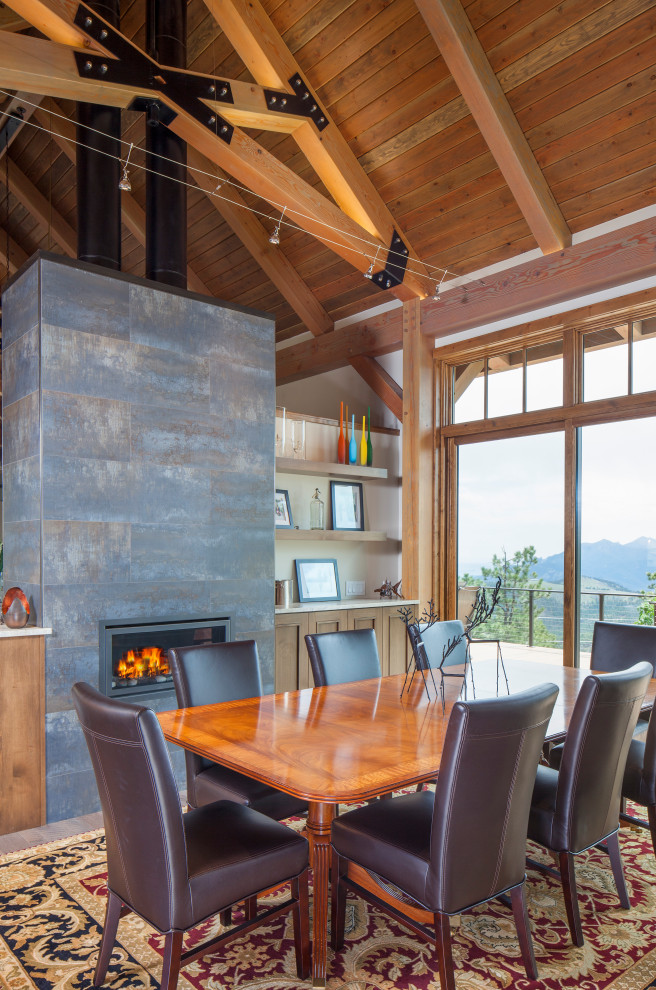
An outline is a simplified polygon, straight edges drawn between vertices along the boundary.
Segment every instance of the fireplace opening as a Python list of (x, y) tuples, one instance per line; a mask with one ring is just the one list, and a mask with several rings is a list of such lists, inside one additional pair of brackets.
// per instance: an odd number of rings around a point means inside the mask
[(99, 675), (100, 690), (109, 697), (120, 697), (129, 700), (142, 695), (173, 690), (172, 678), (168, 664), (167, 652), (170, 648), (225, 642), (230, 640), (230, 616), (215, 617), (127, 619), (100, 620), (99, 625)]

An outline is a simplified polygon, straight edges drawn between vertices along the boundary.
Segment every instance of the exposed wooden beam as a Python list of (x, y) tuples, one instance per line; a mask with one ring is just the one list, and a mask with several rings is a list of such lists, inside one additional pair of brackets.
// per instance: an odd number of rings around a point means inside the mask
[(398, 307), (368, 321), (358, 324), (356, 328), (351, 326), (337, 330), (310, 341), (278, 349), (276, 356), (276, 379), (278, 386), (349, 365), (351, 358), (361, 355), (378, 356), (400, 349), (402, 336), (401, 308)]
[(333, 329), (333, 322), (281, 249), (270, 244), (268, 232), (249, 208), (234, 186), (224, 186), (220, 196), (213, 195), (217, 183), (206, 173), (213, 168), (212, 164), (192, 148), (188, 146), (187, 163), (191, 170), (190, 175), (197, 184), (207, 195), (211, 203), (223, 217), (272, 282), (302, 320), (307, 328), (316, 336)]
[[(52, 138), (75, 166), (76, 163), (76, 148), (75, 143), (76, 129), (74, 124), (64, 117), (61, 108), (52, 100), (51, 107), (53, 112), (62, 116), (53, 118), (55, 130), (51, 130)], [(145, 245), (146, 239), (146, 225), (145, 212), (133, 197), (128, 192), (123, 192), (121, 196), (122, 220), (141, 245)], [(206, 295), (211, 295), (210, 291), (191, 266), (187, 265), (187, 285), (189, 290)], [(41, 107), (35, 112), (35, 116), (45, 128), (50, 126), (50, 117), (45, 109)]]
[(398, 420), (402, 423), (403, 417), (403, 390), (381, 365), (376, 359), (366, 355), (360, 355), (350, 358), (350, 364), (360, 375)]
[(654, 274), (656, 263), (656, 227), (652, 218), (629, 227), (574, 245), (563, 251), (560, 257), (549, 256), (508, 269), (496, 276), (486, 277), (483, 284), (470, 284), (466, 287), (445, 291), (440, 302), (426, 300), (422, 305), (422, 333), (437, 338), (518, 316), (548, 306), (558, 305), (582, 295), (607, 289)]
[(402, 576), (404, 597), (420, 599), (420, 609), (435, 597), (433, 586), (434, 539), (433, 534), (434, 517), (435, 391), (433, 377), (432, 347), (420, 331), (421, 311), (419, 301), (415, 300), (403, 305), (403, 400), (402, 491)]
[[(372, 252), (371, 235), (333, 204), (239, 129), (235, 128), (229, 144), (175, 102), (174, 96), (164, 86), (157, 96), (177, 114), (169, 125), (170, 129), (220, 167), (277, 208), (285, 205), (289, 218), (363, 273), (368, 269)], [(40, 39), (12, 35), (10, 46), (0, 32), (0, 85), (18, 85), (32, 92), (127, 107), (137, 95), (153, 95), (153, 90), (146, 91), (126, 84), (79, 79), (72, 50)], [(402, 285), (389, 290), (403, 298), (407, 296), (409, 287)], [(123, 42), (133, 47), (139, 58), (144, 55), (124, 37)], [(57, 0), (40, 0), (47, 4), (57, 5)], [(388, 246), (381, 244), (383, 255)], [(159, 73), (160, 67), (153, 63)]]
[[(75, 231), (51, 204), (48, 200), (26, 176), (10, 157), (8, 163), (9, 192), (16, 197), (45, 231), (49, 231), (53, 238), (70, 257), (75, 257), (77, 250), (77, 236)], [(4, 185), (5, 179), (4, 170), (0, 169), (0, 180)]]
[(524, 216), (543, 253), (559, 251), (571, 244), (571, 234), (559, 207), (544, 177), (473, 28), (459, 0), (415, 0), (417, 6)]
[(6, 273), (7, 265), (7, 240), (9, 251), (9, 273), (12, 274), (16, 271), (28, 260), (29, 256), (11, 237), (7, 238), (6, 232), (3, 229), (0, 233), (0, 265), (5, 271), (0, 271), (0, 279), (2, 279)]
[(454, 383), (454, 400), (456, 401), (464, 394), (466, 390), (472, 383), (482, 372), (484, 368), (484, 360), (478, 360), (470, 363), (461, 370)]
[(0, 124), (6, 124), (7, 116), (19, 111), (21, 123), (13, 132), (5, 144), (4, 137), (0, 143), (0, 160), (4, 155), (6, 150), (11, 147), (23, 127), (24, 123), (28, 121), (36, 109), (35, 104), (39, 103), (41, 98), (32, 94), (26, 94), (19, 92), (2, 107), (3, 112), (0, 116)]
[[(371, 234), (382, 241), (386, 248), (390, 246), (393, 230), (398, 230), (413, 257), (418, 257), (337, 127), (326, 113), (329, 125), (320, 133), (312, 122), (307, 122), (293, 132), (294, 139), (341, 209)], [(256, 81), (264, 86), (292, 91), (289, 79), (298, 74), (307, 82), (304, 73), (258, 0), (204, 0), (207, 6)], [(403, 284), (421, 299), (427, 295), (429, 284), (426, 279), (408, 273)], [(412, 266), (427, 276), (427, 272), (415, 261)]]

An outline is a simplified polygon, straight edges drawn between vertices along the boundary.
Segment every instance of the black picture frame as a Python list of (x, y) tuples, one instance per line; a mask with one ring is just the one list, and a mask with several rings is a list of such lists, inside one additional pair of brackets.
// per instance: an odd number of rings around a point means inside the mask
[(337, 563), (336, 559), (329, 559), (295, 559), (295, 565), (297, 580), (299, 602), (324, 601), (341, 601), (341, 596)]
[(364, 531), (363, 495), (363, 484), (356, 482), (330, 481), (331, 526), (333, 530), (342, 531)]
[(282, 528), (289, 529), (293, 528), (293, 520), (288, 490), (275, 489), (274, 508), (275, 528)]

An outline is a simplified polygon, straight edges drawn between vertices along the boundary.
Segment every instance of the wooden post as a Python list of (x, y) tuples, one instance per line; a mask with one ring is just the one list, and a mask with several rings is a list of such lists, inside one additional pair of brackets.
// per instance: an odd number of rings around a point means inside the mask
[(406, 598), (418, 598), (422, 608), (435, 594), (433, 583), (433, 569), (436, 546), (434, 530), (435, 386), (433, 370), (433, 341), (422, 336), (420, 303), (418, 299), (403, 303), (403, 340), (402, 519), (402, 563), (403, 593)]

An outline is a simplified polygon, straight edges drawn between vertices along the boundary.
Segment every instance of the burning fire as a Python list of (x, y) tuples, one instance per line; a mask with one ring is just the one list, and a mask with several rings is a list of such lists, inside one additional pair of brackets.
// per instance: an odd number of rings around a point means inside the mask
[(145, 677), (153, 677), (159, 675), (169, 675), (169, 669), (167, 657), (159, 647), (146, 647), (141, 650), (128, 650), (117, 663), (116, 673), (119, 678), (139, 679)]

